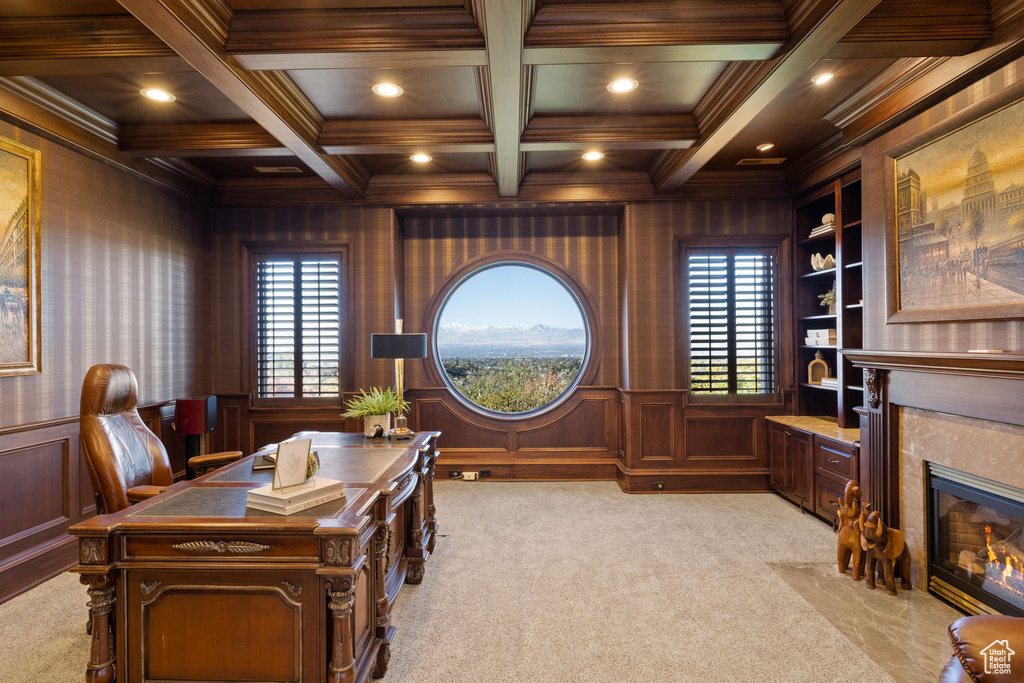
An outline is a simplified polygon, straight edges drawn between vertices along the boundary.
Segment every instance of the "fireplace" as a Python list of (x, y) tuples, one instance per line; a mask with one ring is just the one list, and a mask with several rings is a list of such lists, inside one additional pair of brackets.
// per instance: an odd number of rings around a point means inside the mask
[(1024, 490), (930, 462), (928, 466), (929, 514), (929, 590), (969, 613), (1005, 614), (1024, 617)]

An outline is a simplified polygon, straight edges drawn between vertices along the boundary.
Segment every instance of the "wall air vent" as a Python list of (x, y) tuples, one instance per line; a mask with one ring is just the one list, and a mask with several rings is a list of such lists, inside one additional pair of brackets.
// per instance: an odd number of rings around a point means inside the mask
[(261, 173), (268, 174), (300, 174), (304, 172), (301, 168), (292, 166), (255, 166), (255, 170)]
[(779, 165), (783, 163), (787, 158), (746, 158), (738, 161), (736, 165), (747, 166), (756, 166)]

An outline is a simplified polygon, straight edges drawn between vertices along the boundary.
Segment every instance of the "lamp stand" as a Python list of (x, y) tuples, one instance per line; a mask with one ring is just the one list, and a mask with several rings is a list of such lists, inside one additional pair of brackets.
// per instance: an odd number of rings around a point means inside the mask
[[(416, 434), (407, 427), (407, 419), (404, 414), (403, 408), (404, 380), (404, 358), (395, 358), (396, 385), (398, 400), (398, 408), (394, 426), (389, 435), (392, 440), (411, 440)], [(396, 334), (402, 334), (402, 319), (396, 319)]]

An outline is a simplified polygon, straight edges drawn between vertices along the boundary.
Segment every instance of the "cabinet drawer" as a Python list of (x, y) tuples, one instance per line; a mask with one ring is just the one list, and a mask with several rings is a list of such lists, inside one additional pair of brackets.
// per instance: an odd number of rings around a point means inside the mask
[(829, 477), (844, 486), (847, 481), (858, 478), (859, 463), (858, 449), (847, 444), (817, 437), (815, 441), (815, 473)]
[(814, 498), (815, 504), (815, 512), (820, 516), (830, 522), (834, 523), (837, 517), (837, 510), (843, 498), (843, 487), (819, 475), (814, 476), (815, 484)]

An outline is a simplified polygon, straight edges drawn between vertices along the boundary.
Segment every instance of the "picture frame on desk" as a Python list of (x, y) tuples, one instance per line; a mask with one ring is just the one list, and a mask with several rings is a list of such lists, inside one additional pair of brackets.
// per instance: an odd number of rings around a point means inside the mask
[(885, 152), (884, 197), (886, 204), (886, 262), (887, 318), (888, 323), (947, 322), (974, 320), (1002, 320), (1024, 318), (1024, 159), (1016, 156), (1018, 131), (1024, 126), (1024, 83), (995, 97), (968, 108)]
[(0, 135), (0, 243), (0, 376), (41, 374), (40, 259), (41, 238), (40, 217), (41, 209), (40, 152)]

